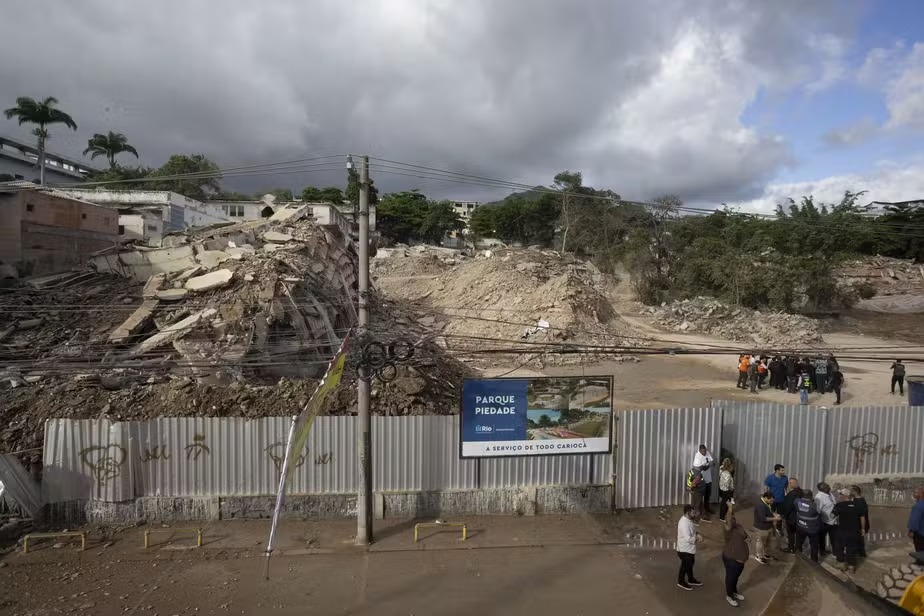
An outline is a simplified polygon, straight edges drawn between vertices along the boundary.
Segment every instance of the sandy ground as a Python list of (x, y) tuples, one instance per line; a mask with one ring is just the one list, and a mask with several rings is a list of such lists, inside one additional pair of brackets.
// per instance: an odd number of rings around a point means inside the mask
[[(703, 614), (728, 609), (724, 599), (718, 528), (707, 528), (695, 571), (706, 585), (690, 593), (675, 587), (678, 560), (672, 549), (635, 549), (621, 535), (622, 523), (612, 516), (467, 519), (473, 536), (463, 544), (454, 531), (427, 530), (422, 541), (414, 545), (412, 523), (379, 525), (376, 544), (367, 552), (348, 545), (353, 523), (286, 522), (280, 537), (281, 552), (273, 558), (268, 582), (263, 577), (262, 545), (269, 525), (265, 522), (226, 522), (211, 524), (205, 529), (205, 546), (191, 550), (189, 538), (160, 534), (156, 546), (144, 551), (141, 528), (121, 532), (106, 545), (92, 535), (88, 551), (81, 553), (68, 546), (55, 549), (48, 544), (28, 554), (7, 554), (0, 569), (0, 615), (41, 616), (48, 614), (150, 615), (229, 614), (445, 614), (449, 615), (492, 614), (685, 614), (692, 599)], [(740, 587), (748, 598), (739, 613), (759, 615), (773, 597), (790, 564), (782, 563), (766, 567), (748, 567)]]
[[(513, 372), (509, 376), (567, 376), (585, 374), (612, 374), (615, 379), (615, 408), (651, 408), (669, 406), (708, 406), (712, 400), (757, 400), (799, 404), (799, 395), (766, 388), (754, 394), (736, 388), (738, 355), (691, 355), (642, 355), (639, 362), (598, 362), (577, 366), (549, 367), (540, 371), (524, 369)], [(835, 326), (829, 326), (820, 350), (834, 353), (846, 378), (842, 391), (842, 406), (890, 406), (907, 404), (907, 388), (904, 396), (890, 394), (891, 361), (895, 350), (924, 354), (924, 335), (905, 336), (906, 331), (924, 332), (924, 315), (871, 315), (856, 310), (856, 315)], [(609, 296), (622, 320), (640, 335), (658, 340), (661, 348), (688, 349), (708, 347), (729, 348), (751, 351), (743, 343), (706, 336), (662, 331), (653, 325), (650, 318), (641, 314), (630, 287), (624, 280)], [(830, 406), (836, 401), (833, 393), (822, 394), (813, 393), (809, 397), (809, 405)], [(908, 375), (924, 374), (924, 367), (909, 362)], [(507, 372), (507, 367), (486, 372), (486, 377)], [(893, 334), (903, 339), (887, 338), (881, 334)], [(849, 355), (864, 356), (863, 360), (850, 359)], [(896, 322), (893, 328), (885, 323)]]
[[(204, 546), (197, 549), (190, 534), (167, 527), (132, 527), (106, 537), (91, 528), (85, 553), (71, 545), (40, 542), (28, 554), (9, 552), (0, 561), (0, 616), (45, 616), (53, 614), (170, 616), (174, 615), (281, 614), (419, 615), (522, 614), (688, 614), (693, 604), (697, 613), (784, 614), (867, 614), (841, 586), (824, 586), (809, 576), (793, 577), (794, 556), (764, 567), (749, 560), (739, 587), (747, 599), (734, 613), (724, 600), (721, 526), (717, 523), (702, 523), (695, 573), (705, 584), (689, 593), (675, 587), (678, 560), (672, 546), (680, 511), (677, 507), (606, 515), (466, 518), (470, 538), (463, 543), (458, 532), (447, 527), (422, 530), (420, 543), (413, 543), (413, 521), (376, 522), (374, 544), (368, 550), (352, 546), (353, 521), (286, 521), (281, 526), (268, 580), (264, 579), (264, 551), (268, 521), (223, 521), (204, 525)], [(149, 550), (143, 549), (143, 531), (158, 528)], [(881, 528), (894, 523), (887, 513), (874, 512)], [(802, 611), (785, 611), (801, 603)]]

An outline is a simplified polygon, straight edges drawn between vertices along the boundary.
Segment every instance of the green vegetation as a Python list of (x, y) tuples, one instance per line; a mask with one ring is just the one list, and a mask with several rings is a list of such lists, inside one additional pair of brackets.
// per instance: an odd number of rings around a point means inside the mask
[(386, 194), (377, 206), (377, 226), (383, 237), (395, 242), (408, 243), (414, 239), (438, 244), (447, 233), (464, 229), (464, 221), (453, 209), (450, 201), (432, 201), (417, 190)]
[(37, 139), (38, 156), (40, 169), (40, 184), (45, 185), (45, 159), (44, 155), (46, 142), (49, 137), (48, 126), (52, 124), (63, 124), (73, 130), (77, 130), (77, 125), (71, 116), (57, 108), (58, 99), (52, 97), (48, 97), (40, 101), (27, 97), (17, 97), (15, 106), (4, 110), (5, 118), (11, 119), (16, 118), (21, 126), (25, 123), (37, 125), (32, 133)]
[(129, 144), (124, 134), (110, 131), (105, 135), (98, 133), (94, 134), (92, 138), (88, 140), (88, 146), (83, 152), (84, 156), (90, 153), (91, 160), (99, 156), (105, 156), (109, 163), (110, 170), (114, 170), (116, 167), (115, 157), (121, 153), (128, 153), (133, 155), (138, 158), (138, 152), (133, 146)]

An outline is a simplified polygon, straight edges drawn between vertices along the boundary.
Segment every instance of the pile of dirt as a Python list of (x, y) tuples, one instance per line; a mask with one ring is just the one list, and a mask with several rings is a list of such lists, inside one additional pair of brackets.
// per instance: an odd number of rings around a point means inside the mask
[[(172, 248), (115, 253), (93, 258), (94, 272), (76, 272), (18, 282), (18, 286), (0, 290), (0, 442), (0, 452), (28, 451), (23, 462), (40, 463), (45, 421), (50, 418), (140, 420), (164, 416), (259, 417), (292, 415), (305, 405), (341, 341), (355, 323), (355, 254), (349, 241), (307, 219), (291, 218), (281, 221), (246, 223), (192, 233), (175, 239)], [(350, 414), (356, 411), (356, 374), (362, 348), (371, 342), (386, 344), (399, 341), (414, 348), (413, 358), (398, 362), (393, 381), (373, 380), (373, 413), (394, 415), (457, 413), (461, 380), (473, 372), (433, 340), (438, 330), (418, 322), (418, 316), (374, 299), (375, 327), (361, 340), (354, 337), (344, 379), (328, 403), (328, 414)], [(154, 262), (161, 271), (149, 273)]]
[[(372, 271), (375, 285), (385, 298), (402, 301), (428, 312), (427, 324), (441, 327), (441, 343), (451, 349), (462, 350), (489, 345), (500, 348), (540, 343), (574, 346), (640, 346), (608, 300), (608, 293), (615, 281), (600, 272), (593, 264), (552, 251), (533, 248), (489, 250), (470, 255), (464, 252), (425, 247), (405, 248), (399, 247), (375, 258)], [(555, 355), (550, 353), (541, 358), (541, 363), (554, 364), (588, 360), (587, 354)], [(624, 356), (608, 354), (610, 360)]]
[(845, 263), (838, 272), (838, 276), (841, 282), (857, 288), (868, 286), (874, 290), (876, 296), (909, 295), (924, 295), (924, 265), (916, 263), (912, 260), (907, 260), (876, 256)]
[(784, 313), (767, 313), (740, 307), (730, 306), (712, 298), (698, 297), (646, 309), (657, 324), (667, 330), (688, 333), (702, 333), (724, 339), (752, 343), (758, 350), (789, 349), (799, 349), (822, 341), (817, 321), (803, 316)]

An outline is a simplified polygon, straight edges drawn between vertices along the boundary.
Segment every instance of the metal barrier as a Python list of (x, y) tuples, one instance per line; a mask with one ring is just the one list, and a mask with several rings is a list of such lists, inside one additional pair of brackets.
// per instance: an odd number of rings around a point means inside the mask
[(161, 528), (157, 529), (147, 529), (144, 533), (144, 548), (149, 549), (149, 538), (152, 533), (160, 532), (165, 533), (170, 533), (185, 532), (196, 533), (196, 547), (199, 548), (202, 546), (202, 532), (201, 528)]
[(42, 533), (36, 533), (28, 534), (24, 537), (23, 546), (23, 554), (28, 553), (29, 539), (71, 537), (80, 537), (81, 541), (81, 551), (85, 551), (86, 543), (86, 532), (73, 531), (75, 532)]
[(467, 539), (467, 527), (465, 523), (459, 522), (427, 522), (423, 523), (416, 523), (414, 529), (414, 542), (417, 543), (419, 539), (419, 529), (422, 528), (445, 527), (461, 527), (462, 532), (462, 536), (461, 540), (464, 541)]

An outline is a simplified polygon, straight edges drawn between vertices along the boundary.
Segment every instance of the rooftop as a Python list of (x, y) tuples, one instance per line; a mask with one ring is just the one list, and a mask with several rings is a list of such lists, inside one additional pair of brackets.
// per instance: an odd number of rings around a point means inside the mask
[[(45, 151), (46, 169), (51, 169), (59, 173), (69, 175), (77, 179), (83, 179), (86, 175), (98, 171), (96, 168), (74, 159), (55, 154)], [(34, 146), (8, 137), (0, 136), (0, 156), (25, 163), (36, 164), (38, 157), (38, 149)]]

